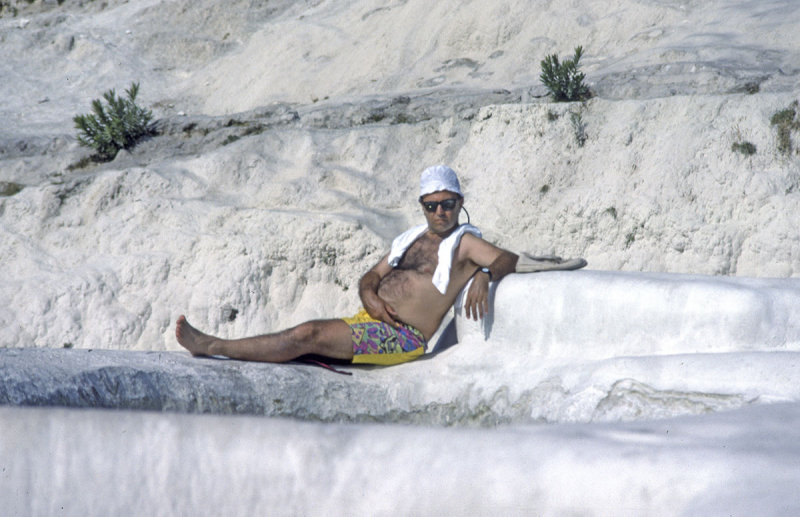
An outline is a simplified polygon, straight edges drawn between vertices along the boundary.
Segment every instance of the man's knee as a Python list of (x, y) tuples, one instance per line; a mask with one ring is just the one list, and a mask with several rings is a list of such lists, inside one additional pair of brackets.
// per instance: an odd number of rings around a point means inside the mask
[(319, 327), (315, 321), (309, 321), (296, 326), (288, 331), (289, 337), (289, 342), (294, 346), (300, 348), (307, 348), (317, 343), (320, 338), (321, 332)]
[(316, 353), (338, 357), (345, 356), (351, 351), (351, 330), (342, 320), (317, 320), (303, 323), (290, 330), (290, 341), (296, 350), (302, 353)]

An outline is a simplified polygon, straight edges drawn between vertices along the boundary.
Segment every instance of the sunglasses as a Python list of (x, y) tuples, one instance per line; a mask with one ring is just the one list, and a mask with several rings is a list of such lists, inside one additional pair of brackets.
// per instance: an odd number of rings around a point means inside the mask
[(449, 211), (453, 210), (456, 206), (459, 199), (457, 198), (452, 198), (441, 201), (423, 201), (421, 202), (423, 206), (426, 211), (432, 213), (436, 212), (440, 204), (444, 211)]

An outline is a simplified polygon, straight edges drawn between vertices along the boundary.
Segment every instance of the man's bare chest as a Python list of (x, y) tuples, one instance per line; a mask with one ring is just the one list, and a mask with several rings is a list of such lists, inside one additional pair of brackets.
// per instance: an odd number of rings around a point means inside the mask
[(438, 264), (438, 253), (440, 240), (423, 236), (415, 241), (407, 250), (396, 269), (407, 270), (413, 270), (425, 274), (432, 275)]

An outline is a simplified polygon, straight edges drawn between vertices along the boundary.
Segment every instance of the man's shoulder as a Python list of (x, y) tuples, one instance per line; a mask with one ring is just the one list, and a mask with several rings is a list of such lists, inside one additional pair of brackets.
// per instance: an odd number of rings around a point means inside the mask
[(475, 250), (488, 243), (485, 241), (480, 233), (472, 233), (466, 232), (461, 236), (457, 246), (457, 251), (454, 258), (459, 261), (466, 261), (474, 254)]
[(462, 240), (464, 240), (468, 242), (473, 241), (485, 241), (483, 238), (482, 234), (478, 233), (473, 233), (465, 232), (462, 238)]
[(465, 234), (458, 249), (457, 260), (462, 261), (472, 261), (477, 263), (490, 264), (499, 254), (507, 251), (488, 241), (481, 235)]
[(469, 247), (470, 246), (479, 245), (482, 243), (487, 243), (480, 232), (476, 233), (466, 232), (461, 236), (460, 245)]
[(463, 224), (459, 225), (454, 233), (459, 240), (465, 237), (471, 238), (474, 237), (482, 240), (482, 232), (477, 227), (472, 225), (468, 223)]

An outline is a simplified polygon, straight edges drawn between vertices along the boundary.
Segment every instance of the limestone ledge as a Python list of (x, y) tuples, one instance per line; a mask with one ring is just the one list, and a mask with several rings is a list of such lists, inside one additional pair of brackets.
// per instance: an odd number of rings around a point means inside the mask
[(457, 308), (454, 323), (431, 342), (430, 353), (418, 361), (393, 367), (338, 366), (353, 375), (347, 376), (304, 363), (266, 364), (211, 358), (194, 358), (185, 352), (34, 348), (0, 348), (0, 405), (49, 406), (277, 416), (329, 422), (391, 422), (434, 425), (489, 426), (511, 423), (601, 421), (642, 419), (725, 410), (756, 403), (800, 401), (797, 379), (800, 350), (800, 281), (793, 279), (759, 279), (590, 271), (510, 275), (493, 293), (494, 312), (483, 325), (465, 319)]

